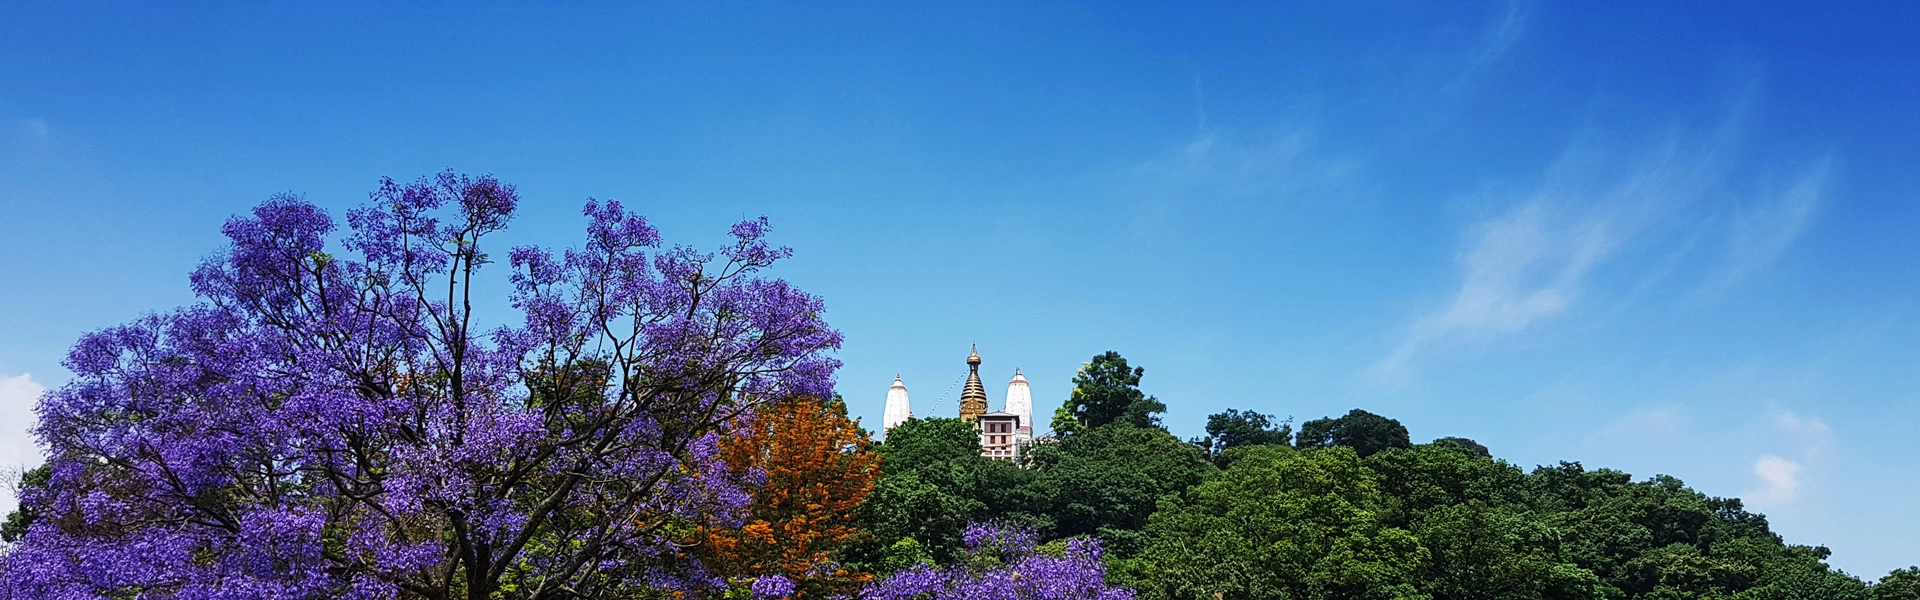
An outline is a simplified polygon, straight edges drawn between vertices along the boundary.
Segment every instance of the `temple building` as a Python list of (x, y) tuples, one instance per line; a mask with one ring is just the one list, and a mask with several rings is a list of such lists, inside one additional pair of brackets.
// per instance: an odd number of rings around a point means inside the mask
[(897, 372), (895, 381), (888, 391), (883, 419), (883, 431), (887, 431), (913, 417), (909, 402), (908, 390)]
[[(983, 457), (1011, 460), (1018, 458), (1023, 450), (1034, 438), (1032, 397), (1028, 381), (1018, 368), (1009, 384), (1003, 411), (988, 412), (989, 399), (979, 375), (979, 368), (982, 362), (975, 346), (967, 358), (969, 371), (959, 402), (959, 418), (974, 425), (979, 430)], [(914, 417), (910, 406), (907, 389), (897, 373), (896, 379), (888, 392), (883, 421), (884, 432)]]
[(1017, 441), (1029, 441), (1033, 439), (1033, 407), (1031, 391), (1028, 382), (1020, 370), (1016, 368), (1015, 375), (1009, 383), (1005, 404), (1005, 411), (1020, 418), (1015, 433)]
[(979, 376), (978, 370), (982, 361), (975, 346), (970, 352), (967, 362), (969, 366), (969, 373), (961, 396), (959, 408), (959, 417), (964, 421), (971, 423), (975, 422), (979, 417), (987, 412), (988, 400)]

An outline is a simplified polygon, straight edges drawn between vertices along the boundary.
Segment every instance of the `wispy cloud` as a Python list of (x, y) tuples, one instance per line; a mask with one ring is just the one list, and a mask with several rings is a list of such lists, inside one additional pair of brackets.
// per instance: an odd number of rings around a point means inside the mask
[[(0, 376), (0, 474), (10, 474), (19, 468), (37, 466), (43, 459), (27, 430), (35, 422), (34, 407), (45, 388), (33, 380), (29, 373), (10, 377)], [(11, 486), (0, 485), (0, 513), (11, 512), (16, 503)]]
[(1785, 189), (1777, 193), (1758, 193), (1755, 200), (1741, 209), (1735, 217), (1728, 243), (1725, 275), (1720, 282), (1722, 286), (1735, 283), (1774, 260), (1805, 232), (1822, 206), (1834, 160), (1829, 156), (1812, 164)]
[(1484, 30), (1479, 46), (1455, 79), (1443, 87), (1443, 93), (1458, 94), (1493, 64), (1508, 53), (1525, 31), (1527, 22), (1527, 4), (1519, 0), (1510, 0), (1502, 6), (1502, 11), (1491, 25)]
[(1824, 421), (1814, 417), (1804, 416), (1788, 411), (1782, 411), (1774, 418), (1774, 426), (1777, 431), (1785, 435), (1797, 444), (1801, 454), (1808, 457), (1817, 457), (1829, 451), (1832, 440), (1830, 428)]
[(1757, 486), (1742, 493), (1743, 499), (1758, 508), (1780, 508), (1794, 504), (1798, 500), (1807, 466), (1823, 458), (1831, 446), (1830, 427), (1819, 419), (1782, 410), (1773, 420), (1772, 431), (1793, 448), (1789, 453), (1794, 458), (1786, 458), (1774, 453), (1763, 454), (1752, 464), (1752, 473), (1757, 480)]
[(1639, 436), (1652, 436), (1667, 438), (1684, 434), (1683, 430), (1693, 423), (1683, 406), (1649, 406), (1637, 408), (1624, 417), (1596, 430), (1588, 436), (1590, 440), (1616, 440)]
[[(1808, 231), (1825, 203), (1836, 161), (1830, 157), (1813, 162), (1780, 190), (1764, 189), (1746, 196), (1730, 218), (1707, 201), (1743, 187), (1737, 179), (1739, 140), (1758, 85), (1750, 85), (1729, 103), (1718, 126), (1705, 136), (1671, 133), (1637, 151), (1624, 151), (1586, 138), (1573, 142), (1531, 187), (1480, 195), (1478, 204), (1495, 208), (1489, 217), (1467, 225), (1455, 260), (1460, 274), (1458, 286), (1439, 305), (1416, 317), (1371, 374), (1383, 381), (1406, 381), (1410, 368), (1420, 357), (1440, 348), (1454, 348), (1520, 334), (1593, 300), (1596, 291), (1622, 291), (1610, 300), (1624, 302), (1640, 295), (1678, 268), (1694, 269), (1700, 283), (1678, 285), (1673, 299), (1710, 297), (1772, 263)], [(1629, 282), (1625, 287), (1605, 288), (1594, 284), (1599, 273), (1625, 256), (1642, 260), (1619, 268)], [(1698, 251), (1702, 240), (1726, 239), (1724, 254)]]
[[(1314, 143), (1311, 134), (1303, 130), (1284, 131), (1264, 136), (1241, 138), (1216, 130), (1201, 133), (1185, 143), (1144, 164), (1142, 170), (1146, 180), (1152, 182), (1164, 193), (1181, 194), (1203, 193), (1224, 198), (1240, 198), (1266, 194), (1301, 185), (1301, 180), (1313, 174), (1305, 172), (1317, 168), (1307, 163)], [(1329, 175), (1322, 165), (1320, 175)]]
[(1201, 218), (1243, 225), (1282, 213), (1281, 209), (1299, 200), (1346, 198), (1357, 173), (1364, 168), (1365, 160), (1321, 145), (1310, 126), (1277, 127), (1255, 135), (1222, 129), (1203, 130), (1193, 137), (1127, 169), (1115, 179), (1122, 188), (1117, 192), (1134, 198), (1132, 231), (1136, 237), (1150, 239), (1163, 235), (1171, 221)]
[(1719, 133), (1691, 143), (1673, 137), (1627, 162), (1614, 159), (1609, 152), (1582, 144), (1573, 145), (1530, 192), (1493, 197), (1491, 204), (1508, 206), (1498, 215), (1470, 226), (1456, 260), (1461, 272), (1460, 285), (1443, 305), (1416, 320), (1393, 351), (1375, 368), (1375, 374), (1387, 380), (1403, 380), (1410, 363), (1433, 347), (1483, 341), (1524, 331), (1542, 321), (1564, 313), (1580, 301), (1594, 270), (1615, 257), (1622, 248), (1653, 229), (1661, 217), (1697, 200), (1720, 176), (1733, 133), (1725, 126)]

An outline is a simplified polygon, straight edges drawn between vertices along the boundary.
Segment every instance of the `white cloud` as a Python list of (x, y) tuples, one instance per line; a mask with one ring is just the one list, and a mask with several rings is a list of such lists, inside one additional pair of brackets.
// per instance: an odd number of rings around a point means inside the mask
[(1456, 260), (1461, 272), (1460, 286), (1443, 305), (1416, 320), (1397, 347), (1375, 369), (1375, 374), (1386, 380), (1404, 379), (1409, 363), (1436, 346), (1451, 346), (1519, 333), (1578, 304), (1594, 270), (1616, 256), (1623, 247), (1652, 230), (1659, 218), (1696, 201), (1718, 178), (1731, 136), (1725, 127), (1719, 134), (1689, 145), (1669, 140), (1622, 168), (1604, 152), (1575, 144), (1544, 176), (1536, 189), (1516, 197), (1493, 199), (1509, 208), (1494, 217), (1470, 226)]
[(1725, 256), (1704, 253), (1706, 262), (1690, 264), (1701, 286), (1687, 281), (1673, 299), (1681, 302), (1690, 287), (1696, 297), (1707, 297), (1773, 262), (1811, 227), (1826, 199), (1835, 160), (1830, 157), (1813, 162), (1778, 192), (1761, 189), (1729, 217), (1708, 200), (1739, 186), (1733, 179), (1744, 117), (1758, 87), (1751, 86), (1728, 103), (1723, 120), (1710, 134), (1692, 136), (1676, 134), (1634, 153), (1592, 142), (1595, 136), (1573, 142), (1532, 186), (1484, 194), (1477, 200), (1493, 209), (1488, 217), (1467, 226), (1455, 259), (1460, 275), (1458, 287), (1442, 302), (1415, 319), (1372, 374), (1386, 381), (1404, 380), (1412, 363), (1426, 353), (1518, 334), (1580, 306), (1597, 287), (1592, 281), (1612, 262), (1633, 262), (1618, 269), (1628, 281), (1610, 301), (1628, 302), (1685, 263), (1700, 239), (1726, 238)]
[(1743, 208), (1736, 217), (1729, 238), (1727, 271), (1722, 280), (1722, 286), (1734, 283), (1775, 259), (1803, 234), (1817, 215), (1825, 194), (1833, 160), (1828, 158), (1815, 162), (1785, 190), (1777, 194), (1761, 194), (1758, 200)]
[(1782, 431), (1793, 434), (1809, 442), (1825, 443), (1830, 433), (1830, 428), (1822, 420), (1812, 417), (1803, 417), (1789, 411), (1782, 411), (1775, 419), (1775, 426)]
[(1797, 462), (1773, 455), (1763, 455), (1753, 464), (1752, 471), (1761, 481), (1760, 487), (1750, 490), (1743, 495), (1747, 501), (1758, 507), (1783, 506), (1794, 502), (1801, 484), (1801, 474), (1803, 467)]
[[(0, 473), (10, 477), (17, 474), (18, 469), (37, 466), (44, 460), (27, 429), (35, 422), (34, 407), (45, 388), (33, 380), (29, 373), (8, 377), (0, 376)], [(10, 485), (0, 485), (0, 514), (14, 510), (15, 499)]]
[(1743, 498), (1754, 506), (1762, 508), (1779, 508), (1791, 505), (1796, 501), (1806, 467), (1822, 460), (1831, 448), (1832, 438), (1829, 426), (1817, 417), (1804, 416), (1788, 411), (1782, 411), (1772, 419), (1773, 437), (1791, 447), (1796, 458), (1790, 459), (1771, 453), (1760, 456), (1753, 465), (1752, 472), (1759, 479), (1757, 487), (1744, 493)]

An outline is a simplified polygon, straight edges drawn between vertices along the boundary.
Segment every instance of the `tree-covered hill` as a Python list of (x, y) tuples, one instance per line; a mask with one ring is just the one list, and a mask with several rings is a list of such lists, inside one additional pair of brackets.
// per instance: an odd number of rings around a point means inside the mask
[(1077, 390), (1055, 414), (1063, 432), (1055, 442), (1038, 444), (1019, 465), (979, 458), (978, 440), (958, 419), (916, 419), (894, 429), (880, 447), (885, 473), (864, 512), (874, 535), (857, 555), (878, 569), (911, 561), (958, 556), (961, 527), (972, 521), (1001, 520), (1029, 527), (1044, 541), (1096, 537), (1108, 548), (1109, 578), (1150, 599), (1694, 599), (1920, 599), (1920, 569), (1897, 570), (1872, 585), (1826, 565), (1827, 548), (1788, 544), (1737, 498), (1711, 498), (1666, 475), (1637, 480), (1628, 473), (1569, 462), (1526, 469), (1495, 457), (1484, 445), (1459, 437), (1413, 445), (1399, 421), (1361, 410), (1301, 423), (1297, 438), (1291, 424), (1254, 411), (1230, 410), (1209, 417), (1206, 436), (1184, 442), (1157, 425), (1165, 405), (1134, 390), (1143, 372), (1112, 351), (1095, 357), (1077, 380), (1093, 389)]

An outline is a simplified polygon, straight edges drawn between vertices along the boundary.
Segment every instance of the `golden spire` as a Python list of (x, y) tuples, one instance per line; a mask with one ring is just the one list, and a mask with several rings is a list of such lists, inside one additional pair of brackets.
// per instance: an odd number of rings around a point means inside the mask
[(978, 416), (986, 413), (988, 401), (978, 374), (979, 366), (982, 362), (977, 352), (977, 344), (971, 351), (967, 360), (970, 370), (960, 401), (960, 418), (967, 422), (974, 422)]

